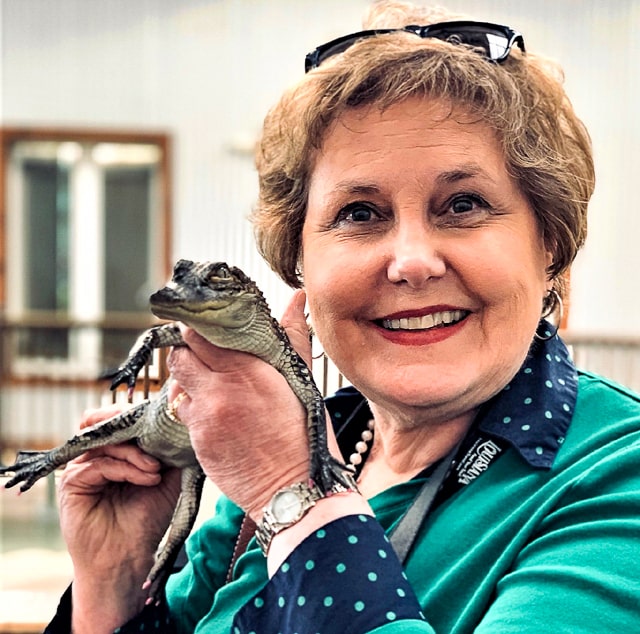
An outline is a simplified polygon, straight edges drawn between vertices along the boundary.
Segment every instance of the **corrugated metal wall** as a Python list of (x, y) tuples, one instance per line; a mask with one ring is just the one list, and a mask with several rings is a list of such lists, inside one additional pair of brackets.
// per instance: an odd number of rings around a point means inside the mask
[[(249, 150), (266, 111), (286, 86), (302, 75), (304, 54), (322, 41), (358, 28), (366, 0), (108, 0), (1, 0), (0, 125), (69, 126), (170, 131), (173, 138), (173, 257), (220, 259), (240, 265), (258, 281), (278, 315), (290, 294), (256, 255), (247, 216), (256, 197), (256, 181)], [(453, 0), (446, 5), (482, 19), (507, 23), (524, 32), (528, 48), (556, 58), (565, 66), (569, 94), (593, 135), (599, 180), (591, 211), (591, 236), (574, 269), (570, 325), (583, 332), (640, 334), (640, 281), (636, 273), (640, 218), (634, 196), (639, 173), (640, 123), (636, 108), (640, 100), (640, 4), (637, 0), (536, 0), (516, 2), (504, 0)], [(3, 418), (23, 425), (32, 424), (13, 402), (11, 396), (2, 400)], [(69, 394), (68, 416), (75, 421), (79, 406)]]
[[(228, 259), (248, 269), (261, 283), (277, 312), (283, 305), (288, 292), (265, 269), (255, 253), (246, 216), (255, 198), (255, 180), (251, 158), (244, 152), (259, 130), (263, 115), (285, 87), (302, 75), (303, 54), (325, 39), (359, 28), (361, 13), (368, 3), (363, 0), (114, 0), (107, 2), (81, 0), (0, 0), (2, 23), (2, 102), (0, 116), (5, 123), (168, 129), (174, 135), (174, 257)], [(640, 233), (640, 216), (628, 194), (639, 173), (640, 119), (635, 115), (640, 96), (640, 4), (637, 0), (536, 0), (516, 2), (504, 0), (451, 0), (446, 6), (489, 20), (506, 22), (524, 32), (528, 47), (556, 58), (565, 66), (569, 93), (592, 132), (598, 164), (598, 189), (592, 206), (589, 244), (576, 265), (573, 277), (572, 324), (581, 330), (638, 333), (639, 325), (629, 317), (640, 313), (640, 283), (633, 273), (637, 264), (636, 241)]]

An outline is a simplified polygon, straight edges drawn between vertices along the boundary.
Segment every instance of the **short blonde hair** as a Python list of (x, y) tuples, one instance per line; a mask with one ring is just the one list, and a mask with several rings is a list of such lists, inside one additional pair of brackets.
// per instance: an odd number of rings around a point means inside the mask
[[(535, 211), (547, 250), (553, 255), (548, 273), (560, 295), (564, 295), (563, 276), (586, 238), (586, 212), (595, 182), (590, 138), (582, 122), (578, 119), (563, 88), (563, 74), (557, 65), (539, 56), (514, 50), (502, 64), (491, 63), (470, 48), (401, 32), (362, 40), (305, 75), (298, 84), (286, 92), (266, 117), (256, 155), (260, 192), (253, 219), (259, 251), (278, 275), (292, 287), (301, 287), (301, 235), (306, 213), (309, 180), (315, 156), (329, 127), (344, 110), (372, 104), (382, 109), (413, 96), (450, 100), (453, 105), (469, 110), (495, 131), (504, 153), (506, 167)], [(393, 28), (416, 23), (425, 24), (462, 18), (439, 9), (424, 9), (405, 2), (386, 1), (374, 3), (368, 14), (363, 28)]]

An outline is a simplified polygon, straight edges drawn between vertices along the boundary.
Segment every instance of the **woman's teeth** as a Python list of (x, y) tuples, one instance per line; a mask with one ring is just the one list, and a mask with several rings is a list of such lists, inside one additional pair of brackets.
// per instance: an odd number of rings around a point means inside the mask
[(431, 314), (420, 317), (414, 317), (395, 319), (386, 319), (382, 320), (382, 326), (387, 329), (396, 330), (422, 330), (450, 324), (460, 321), (466, 316), (467, 312), (462, 310), (454, 310), (452, 311), (445, 311)]

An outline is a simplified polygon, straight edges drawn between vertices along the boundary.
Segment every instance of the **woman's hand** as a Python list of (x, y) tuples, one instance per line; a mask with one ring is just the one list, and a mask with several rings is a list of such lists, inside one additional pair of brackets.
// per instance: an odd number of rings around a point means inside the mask
[[(59, 493), (61, 529), (74, 565), (73, 602), (74, 631), (111, 631), (140, 611), (147, 597), (141, 586), (153, 564), (155, 550), (168, 526), (179, 494), (180, 474), (177, 469), (165, 470), (156, 459), (144, 453), (136, 445), (124, 444), (91, 450), (67, 465), (60, 482)], [(92, 425), (118, 413), (123, 409), (117, 406), (87, 412), (82, 419), (81, 427)]]
[[(169, 358), (170, 373), (178, 384), (172, 387), (170, 400), (182, 390), (187, 394), (178, 407), (178, 415), (188, 428), (196, 454), (208, 477), (229, 497), (256, 519), (260, 517), (263, 508), (276, 490), (294, 482), (303, 481), (308, 477), (309, 457), (305, 410), (282, 375), (267, 363), (252, 355), (213, 346), (191, 329), (186, 329), (183, 334), (188, 347), (174, 349)], [(281, 321), (297, 351), (308, 363), (311, 359), (311, 347), (304, 313), (305, 295), (300, 291), (295, 294)]]

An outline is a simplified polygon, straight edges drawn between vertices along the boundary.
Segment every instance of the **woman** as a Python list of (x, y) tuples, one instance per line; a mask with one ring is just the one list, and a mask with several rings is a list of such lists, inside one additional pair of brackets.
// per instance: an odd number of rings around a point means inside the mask
[[(169, 359), (178, 416), (188, 426), (200, 463), (224, 493), (215, 516), (189, 540), (187, 566), (169, 580), (165, 601), (145, 608), (142, 584), (176, 496), (176, 476), (130, 446), (103, 449), (68, 466), (61, 490), (62, 525), (75, 566), (74, 583), (49, 631), (97, 632), (150, 630), (188, 632), (450, 632), (631, 631), (638, 625), (640, 588), (636, 539), (640, 528), (639, 397), (574, 368), (565, 347), (542, 317), (560, 309), (564, 276), (585, 236), (586, 208), (594, 183), (589, 138), (564, 94), (556, 67), (526, 51), (522, 36), (506, 27), (453, 21), (457, 16), (387, 1), (373, 6), (366, 27), (399, 31), (358, 34), (321, 47), (307, 57), (307, 74), (268, 115), (258, 153), (260, 198), (254, 219), (262, 255), (297, 291), (282, 321), (301, 355), (311, 357), (304, 313), (305, 298), (316, 335), (330, 358), (353, 385), (327, 401), (338, 438), (331, 447), (355, 469), (358, 488), (303, 504), (299, 493), (309, 495), (307, 446), (303, 411), (279, 373), (252, 356), (214, 348), (187, 329), (188, 349), (175, 350)], [(253, 540), (236, 561), (229, 584), (224, 582), (244, 513), (261, 525), (267, 558)], [(274, 500), (283, 489), (303, 510), (301, 518), (273, 531)], [(103, 411), (88, 416), (85, 425), (106, 415)]]

